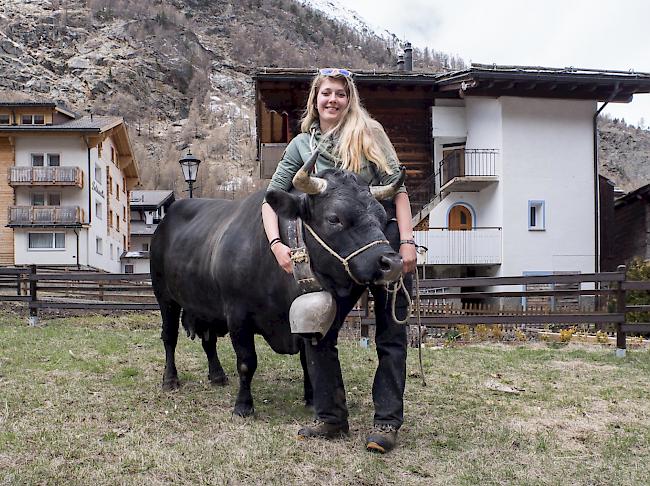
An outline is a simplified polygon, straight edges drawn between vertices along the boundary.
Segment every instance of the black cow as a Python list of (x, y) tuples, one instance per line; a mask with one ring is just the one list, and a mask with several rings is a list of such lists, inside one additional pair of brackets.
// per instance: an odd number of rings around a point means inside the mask
[[(179, 386), (175, 361), (179, 316), (189, 336), (199, 335), (208, 360), (210, 382), (226, 385), (227, 379), (216, 353), (216, 339), (229, 333), (236, 355), (240, 386), (234, 409), (235, 414), (246, 416), (253, 413), (251, 383), (257, 364), (253, 335), (261, 334), (275, 352), (294, 355), (300, 351), (302, 339), (291, 332), (288, 317), (291, 304), (300, 293), (294, 278), (282, 271), (270, 250), (261, 219), (261, 206), (265, 194), (261, 191), (239, 201), (199, 199), (186, 199), (175, 202), (155, 232), (151, 246), (151, 275), (154, 292), (159, 303), (162, 317), (162, 338), (167, 356), (162, 388), (171, 389)], [(302, 182), (293, 181), (306, 193), (270, 191), (265, 198), (279, 216), (281, 235), (286, 242), (286, 219), (301, 217), (332, 250), (344, 257), (374, 241), (386, 239), (382, 231), (386, 223), (386, 212), (371, 192), (353, 173), (328, 169), (316, 177), (306, 176)], [(401, 272), (401, 259), (386, 242), (371, 246), (349, 261), (349, 270), (358, 282), (375, 283), (396, 280)], [(305, 242), (310, 254), (314, 273), (324, 287), (336, 297), (348, 296), (356, 284), (340, 262), (306, 231)], [(305, 373), (305, 399), (310, 400), (310, 386), (302, 352), (301, 359)], [(379, 189), (383, 196), (391, 196), (402, 180), (393, 187)], [(349, 313), (350, 305), (339, 308), (339, 318)], [(301, 174), (308, 173), (307, 163)]]

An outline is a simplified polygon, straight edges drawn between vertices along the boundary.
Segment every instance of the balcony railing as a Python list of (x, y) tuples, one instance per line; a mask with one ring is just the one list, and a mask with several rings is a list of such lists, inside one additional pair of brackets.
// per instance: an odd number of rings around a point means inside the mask
[(78, 167), (15, 167), (10, 167), (9, 176), (9, 184), (12, 186), (47, 186), (51, 185), (64, 186), (72, 186), (83, 187), (83, 171)]
[(84, 215), (82, 207), (77, 206), (9, 206), (9, 226), (50, 225), (71, 225), (82, 224)]
[(501, 250), (501, 227), (482, 227), (469, 230), (451, 230), (447, 228), (431, 228), (427, 231), (415, 231), (415, 242), (429, 249), (425, 254), (418, 257), (418, 264), (449, 265), (485, 265), (500, 264), (502, 259)]
[(441, 185), (443, 191), (451, 192), (468, 191), (478, 191), (491, 184), (497, 182), (497, 175), (496, 171), (498, 151), (495, 149), (459, 149), (452, 152), (440, 162)]

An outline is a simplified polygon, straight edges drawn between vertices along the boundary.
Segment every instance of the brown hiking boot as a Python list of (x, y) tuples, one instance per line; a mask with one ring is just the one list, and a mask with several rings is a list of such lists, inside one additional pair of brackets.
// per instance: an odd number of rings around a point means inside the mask
[(307, 438), (322, 438), (331, 439), (340, 438), (348, 435), (349, 431), (349, 426), (347, 421), (341, 424), (333, 424), (324, 422), (316, 419), (312, 424), (301, 428), (298, 432), (297, 437), (299, 440), (303, 440)]
[(397, 438), (397, 429), (395, 426), (388, 424), (375, 424), (370, 434), (368, 435), (366, 444), (367, 450), (382, 453), (387, 453), (395, 447)]

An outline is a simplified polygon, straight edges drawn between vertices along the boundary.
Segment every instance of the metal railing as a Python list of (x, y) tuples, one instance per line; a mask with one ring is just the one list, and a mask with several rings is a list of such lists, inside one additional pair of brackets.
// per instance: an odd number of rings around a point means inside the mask
[(78, 206), (9, 206), (9, 225), (35, 225), (80, 224), (83, 222), (83, 209)]
[(416, 243), (427, 248), (426, 254), (421, 256), (418, 263), (423, 264), (456, 265), (477, 265), (500, 264), (502, 259), (502, 237), (501, 227), (479, 227), (468, 230), (452, 230), (440, 226), (439, 228), (430, 228), (426, 231), (415, 231), (414, 236)]
[(442, 176), (441, 180), (443, 186), (455, 177), (488, 176), (496, 176), (496, 163), (498, 152), (496, 149), (459, 149), (453, 151), (440, 162), (439, 171)]
[(75, 185), (82, 187), (83, 181), (83, 171), (78, 167), (62, 167), (10, 167), (9, 176), (9, 184), (13, 186), (18, 185)]

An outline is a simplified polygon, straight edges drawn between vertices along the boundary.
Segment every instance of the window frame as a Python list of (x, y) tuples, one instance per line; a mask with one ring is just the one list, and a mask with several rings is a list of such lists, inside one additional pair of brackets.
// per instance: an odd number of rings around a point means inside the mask
[(528, 231), (546, 231), (545, 200), (529, 200), (528, 203), (527, 219), (528, 221)]
[(96, 237), (96, 253), (100, 255), (103, 255), (103, 238), (99, 237)]
[[(27, 251), (66, 251), (66, 241), (65, 232), (58, 231), (50, 232), (27, 232)], [(51, 240), (52, 246), (50, 247), (40, 248), (30, 247), (31, 239), (32, 234), (47, 235), (51, 235)], [(63, 235), (63, 246), (56, 247), (57, 241), (57, 235)]]

